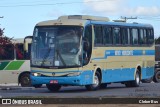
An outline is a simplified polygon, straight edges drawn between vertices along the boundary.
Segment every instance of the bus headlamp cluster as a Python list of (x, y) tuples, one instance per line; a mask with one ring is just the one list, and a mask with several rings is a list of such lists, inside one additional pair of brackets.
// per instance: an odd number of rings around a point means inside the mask
[(80, 72), (76, 72), (74, 73), (70, 73), (66, 76), (76, 76), (80, 75)]
[(41, 76), (41, 74), (39, 73), (32, 73), (33, 76)]

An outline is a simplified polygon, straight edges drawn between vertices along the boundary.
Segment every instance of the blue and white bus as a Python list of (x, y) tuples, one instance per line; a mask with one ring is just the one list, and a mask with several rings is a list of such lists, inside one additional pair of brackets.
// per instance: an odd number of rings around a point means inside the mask
[(83, 15), (72, 15), (68, 16), (62, 16), (55, 20), (46, 21), (38, 23), (35, 27), (33, 37), (31, 55), (31, 79), (33, 85), (46, 84), (47, 88), (51, 91), (59, 91), (62, 86), (66, 85), (85, 86), (87, 90), (96, 90), (100, 88), (105, 88), (109, 83), (118, 82), (125, 84), (128, 87), (137, 87), (140, 85), (140, 81), (146, 79), (150, 78), (154, 75), (155, 53), (154, 36), (154, 32), (153, 27), (149, 24), (130, 23), (118, 22), (113, 22), (109, 21), (109, 18), (103, 17), (99, 17)]

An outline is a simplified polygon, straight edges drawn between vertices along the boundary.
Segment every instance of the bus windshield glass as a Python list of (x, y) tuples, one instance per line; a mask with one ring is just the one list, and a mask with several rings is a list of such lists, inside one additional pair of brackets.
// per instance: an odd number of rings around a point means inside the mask
[(51, 67), (76, 67), (81, 65), (80, 59), (79, 57), (81, 53), (81, 42), (82, 32), (83, 28), (79, 26), (54, 26), (50, 27), (36, 27), (34, 31), (34, 34), (32, 48), (32, 62), (31, 60), (32, 66)]

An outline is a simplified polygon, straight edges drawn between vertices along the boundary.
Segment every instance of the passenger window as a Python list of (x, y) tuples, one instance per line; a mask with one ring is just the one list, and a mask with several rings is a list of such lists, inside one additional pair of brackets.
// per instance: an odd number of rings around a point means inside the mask
[(154, 40), (154, 37), (153, 30), (149, 29), (147, 29), (147, 34), (148, 44), (153, 44)]
[(92, 26), (90, 25), (91, 26), (86, 26), (85, 31), (85, 36), (84, 36), (89, 42), (89, 44), (92, 48)]
[(16, 56), (17, 60), (21, 60), (24, 59), (24, 51), (23, 44), (16, 44), (15, 47), (16, 52)]
[(95, 27), (94, 25), (95, 37), (95, 45), (103, 45), (103, 37), (102, 26), (96, 25)]
[(88, 26), (86, 26), (85, 30), (85, 34), (83, 38), (83, 62), (84, 60), (83, 65), (89, 64), (88, 63), (91, 57), (92, 47), (92, 26), (90, 25)]
[(103, 40), (105, 45), (110, 44), (112, 44), (112, 32), (111, 27), (105, 26), (104, 27), (104, 39)]
[(139, 31), (140, 37), (140, 41), (139, 39), (140, 43), (140, 44), (144, 44), (144, 34), (143, 29), (140, 29)]
[(121, 37), (120, 32), (120, 28), (115, 27), (114, 29), (113, 27), (113, 43), (116, 44), (121, 44)]
[(144, 39), (144, 44), (147, 44), (147, 38), (146, 29), (144, 29), (143, 32), (144, 32), (144, 36), (143, 41)]
[(138, 30), (136, 29), (132, 29), (132, 41), (133, 45), (138, 45)]
[(122, 39), (123, 43), (123, 44), (130, 45), (130, 30), (126, 28), (122, 28), (122, 33), (123, 39), (122, 37), (123, 41)]

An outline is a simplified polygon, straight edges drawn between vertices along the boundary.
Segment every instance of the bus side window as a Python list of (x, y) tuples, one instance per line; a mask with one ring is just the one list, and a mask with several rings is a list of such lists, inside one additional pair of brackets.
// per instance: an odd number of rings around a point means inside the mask
[(132, 30), (132, 41), (133, 45), (138, 45), (138, 30), (134, 28)]
[(141, 45), (145, 44), (144, 38), (144, 34), (143, 29), (139, 29), (139, 36), (140, 40), (139, 41)]
[(113, 43), (112, 36), (112, 31), (111, 27), (107, 26), (104, 26), (103, 29), (104, 35), (103, 39), (104, 45), (112, 44)]
[(90, 25), (88, 26), (86, 26), (85, 31), (85, 33), (83, 39), (83, 62), (84, 60), (83, 65), (86, 65), (90, 59), (92, 50), (92, 26)]
[(85, 29), (85, 33), (84, 37), (87, 38), (88, 42), (89, 40), (89, 45), (92, 46), (92, 26), (90, 24), (88, 27), (87, 25)]
[(120, 45), (121, 43), (121, 37), (120, 32), (120, 28), (116, 27), (114, 27), (113, 30), (113, 43), (117, 45)]
[(122, 44), (126, 45), (130, 45), (130, 32), (129, 28), (121, 28), (122, 40)]
[(31, 52), (31, 43), (29, 43), (28, 46), (28, 51), (24, 51), (24, 59), (26, 60), (30, 60)]
[(24, 49), (23, 44), (17, 44), (15, 45), (16, 55), (16, 59), (18, 60), (20, 60), (24, 59)]
[(143, 29), (144, 34), (143, 32), (144, 36), (143, 40), (144, 38), (144, 44), (147, 44), (147, 38), (146, 29)]
[(154, 40), (154, 35), (153, 30), (149, 29), (147, 29), (147, 34), (148, 44), (153, 44)]
[(95, 39), (94, 37), (95, 41), (95, 46), (99, 46), (103, 45), (103, 35), (102, 26), (98, 25), (95, 25), (94, 27), (95, 35)]

